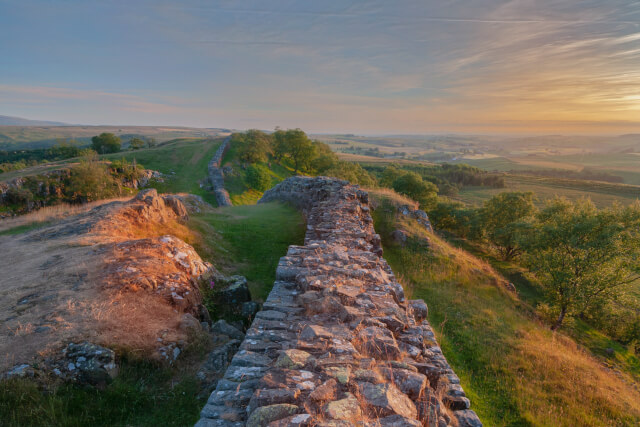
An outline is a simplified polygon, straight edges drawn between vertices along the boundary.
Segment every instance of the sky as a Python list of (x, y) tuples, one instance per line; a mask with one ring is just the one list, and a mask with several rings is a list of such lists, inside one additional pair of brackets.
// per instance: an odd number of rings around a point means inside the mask
[(0, 0), (0, 114), (81, 124), (166, 125), (244, 129), (300, 128), (316, 133), (405, 134), (453, 133), (490, 134), (607, 134), (640, 133), (640, 1), (620, 0), (406, 0), (298, 0), (186, 1), (102, 0)]

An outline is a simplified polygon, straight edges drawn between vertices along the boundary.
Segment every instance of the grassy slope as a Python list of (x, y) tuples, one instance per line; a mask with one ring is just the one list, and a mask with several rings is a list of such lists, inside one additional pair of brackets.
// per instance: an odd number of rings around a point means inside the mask
[[(246, 182), (245, 170), (242, 163), (238, 158), (237, 147), (232, 143), (222, 161), (223, 166), (230, 166), (233, 171), (231, 174), (225, 174), (225, 189), (229, 192), (231, 200), (234, 205), (246, 205), (255, 204), (263, 194), (255, 189), (250, 189)], [(268, 169), (271, 175), (273, 186), (287, 178), (294, 175), (292, 168), (279, 164), (272, 160), (268, 163), (258, 163)]]
[[(395, 216), (384, 208), (374, 211), (375, 227), (382, 235), (386, 258), (412, 297), (424, 299), (429, 306), (429, 319), (438, 335), (438, 341), (468, 394), (476, 411), (487, 425), (538, 425), (561, 426), (592, 425), (636, 425), (640, 420), (640, 394), (625, 381), (633, 382), (627, 375), (620, 373), (619, 377), (609, 372), (571, 340), (560, 334), (554, 335), (532, 317), (525, 303), (495, 285), (495, 275), (489, 266), (466, 252), (451, 246), (437, 237), (420, 230), (415, 223), (398, 224)], [(409, 231), (418, 239), (430, 238), (430, 250), (414, 243), (402, 248), (391, 243), (390, 234), (397, 225)]]
[(123, 157), (130, 161), (134, 159), (148, 169), (156, 170), (168, 176), (164, 183), (158, 183), (153, 186), (159, 191), (172, 193), (185, 192), (200, 195), (208, 202), (215, 205), (215, 198), (211, 192), (207, 191), (205, 187), (201, 187), (200, 183), (206, 184), (207, 166), (223, 138), (211, 139), (181, 139), (155, 148), (130, 151), (102, 156), (110, 160), (116, 160)]
[(238, 274), (247, 277), (253, 298), (259, 300), (264, 300), (270, 291), (275, 279), (275, 271), (280, 257), (285, 255), (289, 244), (302, 244), (305, 230), (302, 214), (292, 208), (276, 203), (265, 204), (229, 207), (216, 209), (212, 212), (192, 217), (190, 225), (201, 233), (203, 240), (195, 246), (203, 258), (211, 262), (225, 274)]

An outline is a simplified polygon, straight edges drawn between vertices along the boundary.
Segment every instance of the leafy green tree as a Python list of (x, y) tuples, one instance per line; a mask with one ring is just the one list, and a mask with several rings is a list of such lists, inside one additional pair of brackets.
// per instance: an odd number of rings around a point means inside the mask
[(146, 144), (144, 140), (140, 138), (136, 137), (135, 137), (130, 140), (130, 145), (131, 149), (136, 150), (140, 149), (145, 147)]
[(640, 208), (637, 204), (624, 209), (617, 206), (599, 211), (590, 200), (580, 200), (573, 202), (558, 198), (548, 203), (536, 216), (538, 221), (536, 227), (522, 239), (526, 249), (526, 261), (529, 267), (541, 280), (549, 303), (558, 310), (558, 316), (551, 330), (559, 329), (566, 315), (583, 313), (594, 305), (613, 300), (620, 296), (626, 285), (640, 278), (638, 273), (640, 254)]
[(408, 196), (419, 203), (423, 209), (428, 209), (437, 202), (437, 193), (438, 189), (436, 185), (430, 182), (423, 180), (421, 176), (414, 172), (404, 172), (393, 181), (392, 188), (397, 192)]
[(266, 162), (272, 149), (271, 138), (270, 136), (259, 130), (253, 129), (247, 131), (241, 141), (238, 151), (239, 158), (248, 163), (253, 163)]
[(315, 148), (315, 156), (311, 162), (311, 168), (319, 174), (323, 174), (326, 175), (326, 171), (335, 167), (338, 165), (339, 161), (337, 156), (331, 149), (328, 145), (315, 139), (312, 143)]
[(272, 134), (272, 146), (274, 157), (279, 163), (283, 159), (287, 152), (286, 136), (286, 132), (278, 127), (277, 126), (275, 130)]
[(149, 138), (146, 138), (147, 147), (150, 148), (152, 148), (156, 146), (157, 144), (156, 139), (152, 137), (147, 137)]
[(265, 191), (271, 187), (272, 181), (271, 176), (267, 168), (261, 165), (252, 165), (247, 168), (246, 172), (247, 182), (250, 187), (257, 190), (261, 192)]
[(503, 192), (493, 197), (485, 202), (479, 213), (482, 228), (487, 239), (499, 252), (503, 260), (507, 261), (512, 259), (522, 253), (522, 248), (519, 243), (519, 236), (527, 226), (526, 220), (532, 216), (535, 210), (533, 202), (533, 193), (529, 192)]
[(121, 148), (121, 139), (117, 136), (111, 133), (103, 133), (99, 135), (92, 137), (92, 148), (98, 153), (102, 154), (119, 152)]
[(289, 129), (282, 134), (277, 131), (274, 139), (276, 142), (276, 157), (282, 158), (286, 157), (290, 159), (293, 164), (295, 172), (306, 171), (310, 169), (312, 162), (316, 155), (316, 148), (302, 129)]
[(380, 184), (385, 187), (389, 188), (393, 188), (393, 184), (404, 172), (399, 169), (395, 166), (392, 165), (385, 168), (383, 172), (380, 180)]
[(375, 186), (376, 182), (374, 177), (373, 177), (358, 164), (344, 161), (337, 161), (332, 167), (322, 172), (323, 175), (346, 180), (354, 184), (357, 184), (366, 187), (370, 187)]
[(437, 204), (433, 208), (429, 210), (429, 217), (437, 229), (446, 230), (450, 231), (461, 237), (465, 238), (469, 237), (474, 238), (478, 236), (480, 227), (478, 216), (478, 210), (472, 207), (468, 207), (461, 202), (453, 201), (439, 197)]

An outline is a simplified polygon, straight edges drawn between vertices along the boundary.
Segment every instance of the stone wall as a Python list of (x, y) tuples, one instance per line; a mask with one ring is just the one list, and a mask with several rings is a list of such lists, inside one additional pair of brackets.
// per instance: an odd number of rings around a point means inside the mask
[(260, 202), (281, 201), (291, 203), (304, 211), (307, 217), (307, 230), (304, 246), (291, 246), (279, 264), (273, 289), (254, 321), (232, 362), (202, 411), (197, 427), (218, 426), (456, 426), (482, 426), (476, 414), (469, 409), (470, 403), (435, 340), (434, 332), (426, 319), (428, 306), (421, 300), (406, 300), (403, 290), (382, 255), (379, 235), (375, 234), (368, 204), (368, 194), (343, 181), (327, 178), (293, 177), (266, 192)]
[(211, 182), (216, 199), (219, 206), (233, 206), (228, 193), (224, 187), (224, 175), (221, 168), (221, 163), (224, 156), (229, 147), (231, 139), (230, 135), (222, 143), (214, 155), (208, 166), (208, 173), (210, 182)]

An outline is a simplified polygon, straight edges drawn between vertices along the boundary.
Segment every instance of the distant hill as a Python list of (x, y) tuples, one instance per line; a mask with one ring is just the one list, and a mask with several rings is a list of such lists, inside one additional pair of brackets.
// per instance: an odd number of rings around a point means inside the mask
[(61, 139), (73, 139), (84, 145), (90, 144), (92, 137), (104, 132), (112, 133), (122, 138), (125, 145), (132, 137), (154, 137), (158, 143), (180, 138), (210, 138), (228, 134), (228, 130), (212, 128), (191, 128), (172, 126), (97, 126), (59, 125), (1, 125), (5, 116), (0, 116), (0, 150), (18, 150), (25, 149), (46, 148), (55, 144)]
[(68, 124), (60, 122), (48, 121), (33, 120), (17, 117), (8, 116), (0, 115), (0, 126), (68, 126)]

